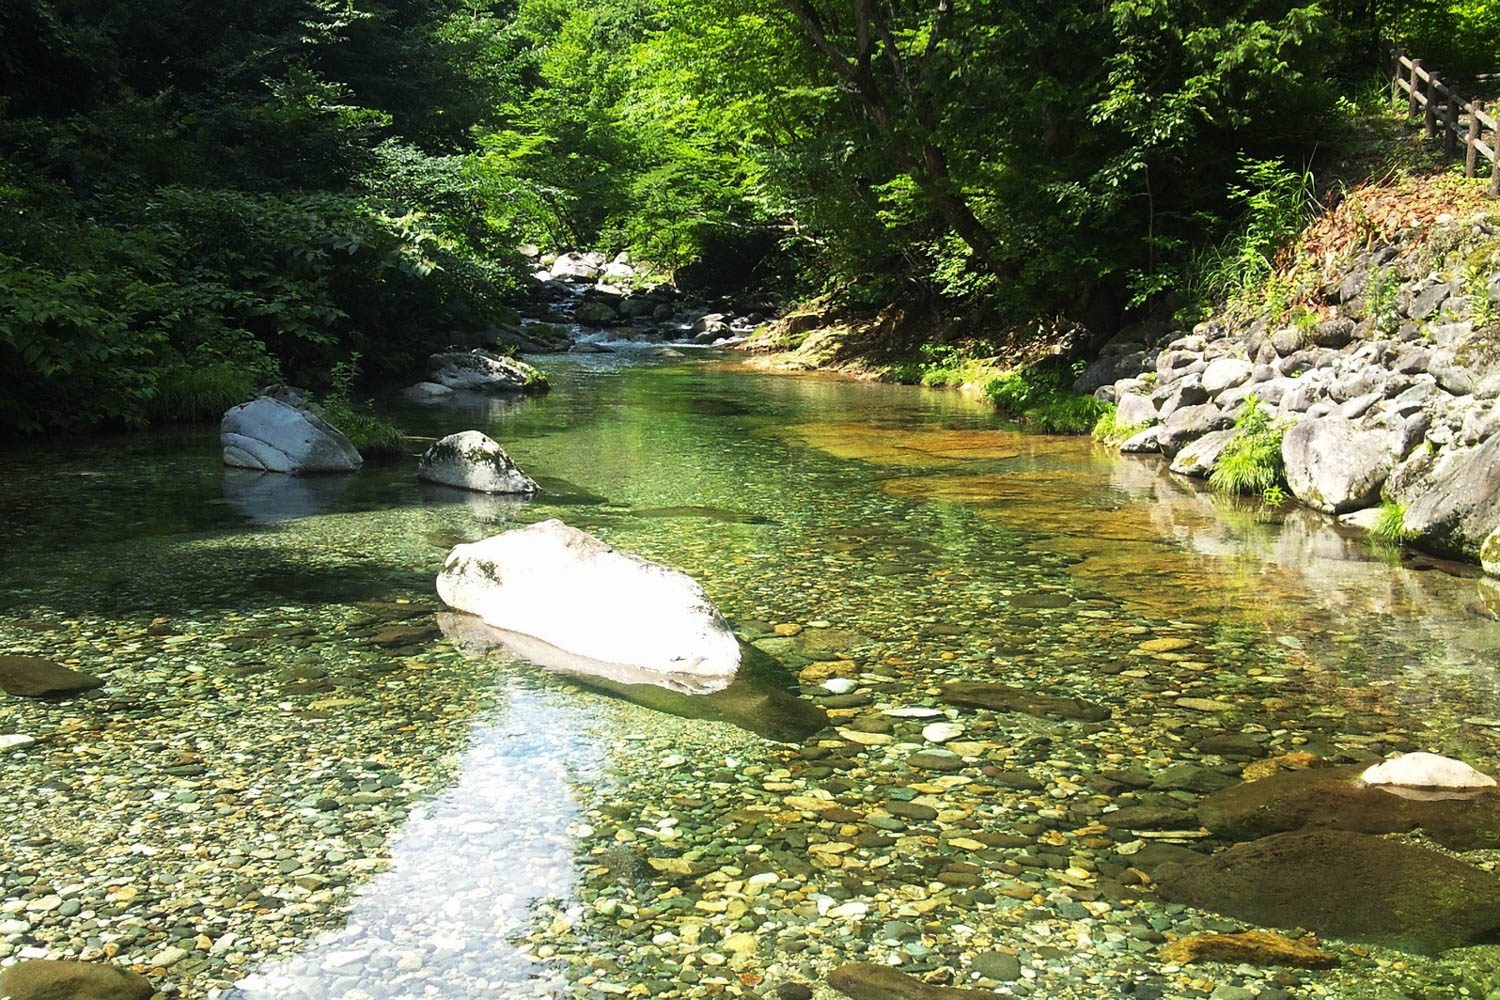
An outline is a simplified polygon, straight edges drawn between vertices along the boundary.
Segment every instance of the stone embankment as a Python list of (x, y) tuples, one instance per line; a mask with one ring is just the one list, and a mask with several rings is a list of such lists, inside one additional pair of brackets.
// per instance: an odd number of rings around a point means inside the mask
[(1120, 331), (1078, 380), (1074, 388), (1117, 404), (1117, 427), (1128, 430), (1122, 451), (1161, 454), (1182, 474), (1209, 477), (1235, 433), (1236, 421), (1258, 406), (1282, 433), (1281, 453), (1289, 492), (1303, 504), (1369, 530), (1381, 521), (1413, 545), (1438, 554), (1473, 561), (1500, 576), (1500, 218), (1480, 217), (1396, 230), (1389, 243), (1310, 263), (1278, 282), (1259, 309), (1234, 308), (1187, 331), (1149, 322)]

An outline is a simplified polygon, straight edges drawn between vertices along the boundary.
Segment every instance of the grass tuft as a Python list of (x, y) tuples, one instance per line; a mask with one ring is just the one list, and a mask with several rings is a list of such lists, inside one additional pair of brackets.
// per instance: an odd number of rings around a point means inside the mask
[(1211, 487), (1222, 492), (1246, 495), (1259, 495), (1268, 500), (1272, 496), (1284, 496), (1285, 472), (1281, 449), (1284, 426), (1274, 421), (1253, 395), (1246, 398), (1246, 411), (1236, 420), (1234, 436), (1224, 450), (1209, 478)]
[(396, 457), (404, 451), (406, 442), (404, 431), (370, 412), (369, 404), (358, 406), (352, 402), (352, 389), (359, 372), (359, 355), (355, 352), (349, 361), (336, 364), (331, 371), (332, 388), (320, 402), (323, 419), (345, 434), (365, 458)]
[(1404, 526), (1405, 507), (1391, 501), (1383, 501), (1381, 507), (1379, 517), (1369, 533), (1376, 538), (1393, 543), (1405, 541), (1408, 536)]
[(1119, 423), (1117, 410), (1113, 405), (1105, 404), (1110, 408), (1097, 419), (1092, 431), (1092, 437), (1099, 442), (1113, 446), (1117, 446), (1153, 425), (1148, 422), (1124, 425)]

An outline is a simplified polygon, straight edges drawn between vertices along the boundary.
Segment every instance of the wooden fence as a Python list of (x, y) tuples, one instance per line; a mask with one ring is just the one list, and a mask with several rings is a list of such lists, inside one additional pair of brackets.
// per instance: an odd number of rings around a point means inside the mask
[[(1458, 157), (1460, 144), (1464, 147), (1465, 176), (1475, 178), (1480, 167), (1480, 156), (1490, 160), (1490, 179), (1488, 190), (1492, 196), (1500, 196), (1500, 156), (1496, 153), (1500, 144), (1500, 126), (1495, 117), (1485, 112), (1484, 102), (1479, 100), (1465, 101), (1434, 72), (1424, 69), (1420, 59), (1410, 59), (1403, 49), (1394, 51), (1391, 81), (1392, 102), (1399, 101), (1403, 91), (1407, 94), (1408, 116), (1414, 117), (1420, 112), (1423, 116), (1425, 138), (1434, 139), (1441, 127), (1446, 154), (1451, 157)], [(1490, 142), (1482, 141), (1487, 131)]]

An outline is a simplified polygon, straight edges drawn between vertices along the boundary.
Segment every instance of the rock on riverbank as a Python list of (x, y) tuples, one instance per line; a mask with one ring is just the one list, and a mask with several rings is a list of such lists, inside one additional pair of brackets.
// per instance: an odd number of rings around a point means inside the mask
[[(1403, 510), (1403, 530), (1413, 544), (1440, 554), (1482, 563), (1485, 547), (1500, 555), (1500, 230), (1490, 217), (1396, 230), (1387, 244), (1299, 270), (1301, 305), (1273, 312), (1229, 311), (1186, 332), (1160, 323), (1137, 324), (1118, 333), (1074, 386), (1118, 405), (1121, 425), (1156, 428), (1155, 434), (1131, 437), (1126, 452), (1160, 451), (1170, 458), (1203, 436), (1229, 426), (1255, 402), (1286, 426), (1282, 451), (1288, 485), (1298, 500), (1325, 513), (1356, 512), (1386, 502)], [(1209, 476), (1221, 449), (1198, 449), (1193, 461), (1174, 463), (1174, 471)], [(1498, 554), (1489, 571), (1500, 570)]]

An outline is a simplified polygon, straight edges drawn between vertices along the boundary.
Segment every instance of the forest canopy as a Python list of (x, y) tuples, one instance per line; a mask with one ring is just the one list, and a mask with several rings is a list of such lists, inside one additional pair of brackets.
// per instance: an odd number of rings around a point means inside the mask
[(276, 376), (316, 384), (357, 352), (373, 375), (408, 371), (434, 336), (502, 321), (528, 278), (520, 244), (626, 252), (664, 274), (729, 244), (769, 246), (771, 271), (803, 295), (839, 286), (874, 300), (913, 289), (1002, 319), (1060, 313), (1109, 324), (1181, 284), (1198, 248), (1237, 226), (1248, 189), (1310, 162), (1329, 118), (1377, 84), (1390, 38), (1453, 77), (1495, 71), (1500, 0), (1436, 3), (1161, 0), (994, 2), (990, 0), (279, 0), (229, 6), (194, 0), (12, 0), (0, 9), (0, 208), (7, 214), (0, 277), (0, 427), (24, 431), (211, 416)]

